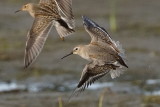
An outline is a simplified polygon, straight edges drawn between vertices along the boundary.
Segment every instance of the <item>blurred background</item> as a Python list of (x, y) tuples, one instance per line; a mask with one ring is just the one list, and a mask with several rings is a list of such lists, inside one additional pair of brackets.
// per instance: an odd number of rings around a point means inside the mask
[[(23, 66), (24, 52), (27, 33), (31, 26), (34, 19), (26, 12), (14, 13), (17, 10), (24, 4), (31, 2), (38, 3), (40, 0), (4, 0), (0, 2), (0, 107), (160, 107), (160, 50), (160, 16), (159, 12), (160, 8), (160, 0), (86, 0), (73, 0), (73, 12), (75, 16), (76, 24), (76, 33), (66, 38), (64, 42), (60, 40), (60, 39), (54, 27), (50, 33), (42, 52), (34, 63), (30, 67), (27, 71), (24, 71)], [(98, 81), (81, 94), (71, 99), (70, 104), (66, 103), (68, 99), (78, 82), (82, 71), (84, 67), (88, 62), (78, 56), (74, 55), (62, 60), (60, 58), (70, 52), (75, 45), (82, 44), (88, 44), (90, 41), (90, 37), (83, 28), (81, 16), (86, 15), (108, 31), (113, 39), (120, 42), (125, 50), (127, 63), (129, 67), (119, 78), (111, 79), (110, 75), (107, 75)]]

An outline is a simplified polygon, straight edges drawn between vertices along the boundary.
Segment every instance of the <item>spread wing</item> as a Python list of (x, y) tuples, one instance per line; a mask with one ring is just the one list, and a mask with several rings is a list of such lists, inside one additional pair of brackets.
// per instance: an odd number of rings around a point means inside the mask
[(40, 0), (39, 3), (44, 4), (51, 4), (55, 2), (55, 0)]
[(93, 42), (104, 43), (110, 45), (116, 52), (120, 53), (120, 52), (116, 44), (111, 38), (108, 33), (105, 29), (101, 27), (93, 21), (85, 16), (82, 16), (83, 20), (83, 22), (85, 29), (89, 34), (91, 37), (91, 44)]
[(69, 27), (74, 28), (75, 27), (74, 18), (72, 10), (72, 0), (40, 0), (40, 2), (38, 3), (45, 5), (43, 4), (47, 4), (50, 8), (54, 9), (52, 10), (58, 9), (59, 14), (60, 14), (62, 19), (69, 24)]
[(52, 20), (50, 20), (48, 19), (47, 21), (45, 17), (36, 17), (33, 23), (31, 30), (29, 32), (27, 38), (28, 36), (28, 39), (26, 43), (25, 56), (24, 61), (25, 65), (25, 69), (26, 68), (34, 61), (41, 51), (47, 38), (51, 28), (52, 28)]
[(91, 64), (87, 64), (83, 70), (80, 80), (75, 90), (71, 96), (72, 98), (72, 96), (81, 92), (85, 90), (88, 86), (93, 84), (95, 81), (99, 79), (105, 75), (109, 72), (111, 71), (109, 70), (115, 69), (119, 66), (117, 66), (110, 64), (100, 65), (96, 65), (93, 63), (89, 63)]
[(64, 20), (68, 23), (71, 28), (74, 28), (75, 27), (74, 18), (72, 10), (72, 0), (55, 0), (56, 3), (60, 12), (63, 19)]
[(40, 2), (38, 3), (43, 4), (48, 4), (49, 5), (56, 4), (59, 9), (62, 13), (64, 15), (68, 18), (66, 19), (73, 19), (74, 17), (73, 18), (72, 7), (72, 0), (40, 0)]
[(67, 19), (73, 20), (74, 17), (72, 11), (72, 0), (55, 0), (58, 6), (58, 7), (63, 14), (64, 15), (68, 18)]
[(42, 9), (44, 5), (46, 9), (47, 7), (48, 9), (46, 10), (52, 12), (50, 13), (55, 13), (56, 10), (56, 14), (58, 10), (55, 0), (40, 0), (39, 5), (40, 3)]

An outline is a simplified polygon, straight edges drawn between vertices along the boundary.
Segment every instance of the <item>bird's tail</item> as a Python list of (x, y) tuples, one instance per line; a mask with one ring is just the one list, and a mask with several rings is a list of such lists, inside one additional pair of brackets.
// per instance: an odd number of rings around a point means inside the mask
[(119, 67), (120, 68), (115, 69), (110, 71), (111, 78), (113, 79), (120, 76), (120, 75), (124, 73), (124, 70), (123, 69)]
[(123, 65), (121, 65), (117, 62), (116, 62), (112, 65), (112, 69), (110, 71), (111, 78), (113, 79), (118, 77), (122, 74), (123, 74), (125, 69), (121, 66)]
[(119, 41), (115, 42), (114, 40), (114, 44), (116, 44), (116, 47), (119, 49), (120, 53), (118, 53), (118, 58), (117, 59), (120, 64), (128, 68), (128, 67), (124, 60), (126, 59), (125, 53), (124, 48), (123, 50), (121, 43), (120, 45)]
[(60, 19), (56, 21), (55, 26), (58, 33), (62, 39), (67, 36), (73, 33), (74, 32), (75, 32), (73, 28), (70, 27), (67, 23), (67, 22), (62, 19)]
[(122, 46), (119, 41), (115, 42), (116, 41), (113, 41), (116, 46), (120, 52), (119, 55), (123, 58), (125, 58), (125, 52), (123, 48), (122, 47)]

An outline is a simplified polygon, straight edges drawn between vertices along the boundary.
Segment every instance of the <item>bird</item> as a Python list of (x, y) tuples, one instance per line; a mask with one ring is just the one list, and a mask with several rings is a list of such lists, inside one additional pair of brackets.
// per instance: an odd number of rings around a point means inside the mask
[(28, 68), (34, 61), (40, 53), (41, 52), (49, 33), (53, 25), (56, 29), (61, 39), (64, 40), (64, 36), (65, 37), (75, 32), (74, 28), (75, 28), (74, 18), (72, 10), (72, 0), (40, 0), (38, 4), (32, 3), (28, 3), (22, 6), (23, 7), (15, 12), (25, 11), (29, 13), (34, 19), (33, 25), (27, 35), (27, 39), (25, 51), (24, 60), (24, 68)]
[(115, 42), (110, 36), (108, 32), (102, 27), (101, 27), (92, 20), (85, 16), (82, 16), (83, 20), (83, 25), (86, 31), (90, 35), (91, 39), (91, 41), (89, 44), (85, 45), (79, 45), (74, 48), (70, 53), (61, 58), (62, 59), (71, 55), (74, 54), (78, 55), (85, 59), (89, 61), (89, 62), (84, 68), (82, 72), (81, 77), (78, 84), (75, 89), (74, 94), (79, 93), (85, 90), (88, 86), (93, 84), (95, 81), (109, 73), (110, 73), (112, 79), (113, 79), (120, 76), (123, 72), (123, 68), (129, 68), (124, 60), (124, 51), (120, 45), (119, 42)]

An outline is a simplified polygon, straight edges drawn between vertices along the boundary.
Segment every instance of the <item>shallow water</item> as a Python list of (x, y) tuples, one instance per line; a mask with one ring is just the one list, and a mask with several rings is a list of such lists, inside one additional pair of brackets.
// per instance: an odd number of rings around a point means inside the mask
[[(0, 82), (0, 93), (6, 92), (23, 91), (32, 92), (36, 92), (51, 91), (51, 90), (55, 91), (66, 92), (71, 91), (76, 87), (77, 83), (73, 83), (72, 85), (68, 85), (71, 84), (67, 82), (63, 84), (59, 85), (51, 83), (38, 82), (26, 84), (20, 84), (15, 81), (11, 81), (13, 82)], [(116, 92), (123, 93), (134, 94), (151, 95), (160, 95), (160, 87), (155, 87), (155, 90), (152, 90), (148, 91), (143, 89), (136, 85), (134, 85), (128, 82), (103, 82), (101, 83), (97, 82), (88, 87), (86, 90), (96, 90), (100, 89), (107, 88), (111, 89), (112, 91), (118, 93)], [(145, 81), (145, 86), (147, 87), (155, 85), (159, 85), (160, 81), (159, 79), (153, 79)]]
[[(62, 56), (71, 51), (73, 47), (79, 44), (87, 44), (90, 42), (90, 38), (84, 29), (82, 23), (81, 15), (85, 15), (94, 20), (108, 31), (113, 39), (120, 42), (125, 50), (127, 63), (129, 67), (123, 75), (116, 79), (112, 80), (109, 76), (97, 81), (91, 86), (80, 96), (76, 97), (69, 107), (86, 107), (97, 107), (97, 104), (102, 91), (106, 88), (110, 89), (116, 95), (105, 94), (104, 106), (115, 107), (159, 107), (158, 98), (152, 98), (145, 102), (142, 97), (149, 96), (160, 96), (160, 47), (158, 49), (160, 37), (160, 14), (158, 14), (160, 9), (160, 0), (153, 0), (153, 3), (149, 0), (116, 0), (116, 13), (117, 31), (115, 32), (110, 29), (110, 15), (112, 11), (111, 4), (113, 0), (74, 0), (73, 3), (74, 14), (76, 19), (76, 33), (66, 38), (66, 41), (62, 42), (59, 38), (56, 31), (53, 28), (40, 55), (37, 59), (27, 71), (23, 71), (23, 60), (26, 37), (27, 33), (31, 26), (33, 19), (27, 13), (23, 12), (14, 15), (14, 11), (20, 8), (24, 1), (12, 0), (5, 0), (0, 3), (0, 105), (3, 107), (50, 107), (50, 106), (57, 107), (58, 105), (57, 101), (52, 101), (62, 96), (62, 99), (66, 99), (67, 94), (69, 96), (76, 86), (80, 77), (83, 68), (88, 62), (81, 58), (75, 55), (69, 57), (63, 60), (59, 60)], [(28, 0), (36, 2), (39, 0)]]

